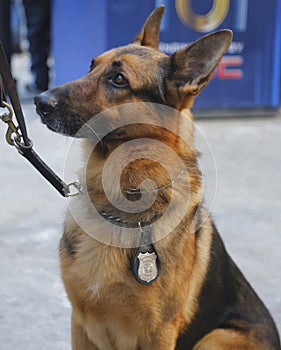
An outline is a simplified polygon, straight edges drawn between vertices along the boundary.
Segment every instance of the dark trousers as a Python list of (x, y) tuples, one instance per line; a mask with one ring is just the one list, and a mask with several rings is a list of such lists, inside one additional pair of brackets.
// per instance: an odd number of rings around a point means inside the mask
[(33, 75), (37, 89), (44, 90), (48, 89), (49, 79), (49, 68), (47, 63), (50, 47), (50, 0), (23, 0), (25, 10), (27, 26), (27, 35), (29, 43), (29, 49), (31, 57), (31, 71)]
[(0, 0), (0, 41), (2, 42), (8, 61), (10, 61), (11, 53), (11, 40), (10, 19), (10, 0)]

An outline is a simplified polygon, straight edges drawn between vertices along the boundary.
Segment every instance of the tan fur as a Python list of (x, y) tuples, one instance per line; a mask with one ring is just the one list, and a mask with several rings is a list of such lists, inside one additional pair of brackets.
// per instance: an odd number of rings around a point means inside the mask
[(202, 339), (194, 348), (194, 350), (239, 350), (243, 349), (252, 350), (273, 350), (274, 348), (268, 346), (267, 342), (260, 341), (262, 342), (257, 343), (255, 336), (251, 337), (248, 333), (246, 334), (232, 330), (217, 329), (211, 332)]
[[(212, 73), (231, 41), (231, 32), (223, 31), (209, 35), (169, 57), (157, 51), (160, 23), (164, 8), (159, 6), (148, 18), (133, 44), (106, 52), (93, 60), (90, 71), (85, 77), (51, 90), (51, 101), (61, 100), (64, 110), (58, 113), (59, 123), (55, 123), (57, 107), (45, 123), (53, 130), (74, 136), (77, 131), (77, 124), (81, 125), (104, 110), (103, 122), (110, 125), (123, 120), (126, 115), (126, 103), (139, 102), (130, 106), (130, 123), (110, 133), (110, 137), (99, 141), (94, 150), (92, 140), (83, 141), (84, 163), (82, 174), (83, 186), (89, 196), (77, 196), (70, 204), (60, 248), (61, 274), (67, 293), (72, 305), (72, 350), (175, 350), (181, 335), (192, 334), (187, 343), (178, 349), (199, 350), (277, 350), (269, 345), (275, 331), (269, 316), (257, 298), (252, 309), (244, 317), (243, 312), (255, 295), (227, 254), (209, 215), (201, 206), (202, 200), (201, 175), (197, 164), (191, 108), (196, 95), (206, 86)], [(137, 187), (146, 179), (152, 180), (159, 189), (154, 202), (149, 208), (138, 213), (121, 213), (128, 223), (149, 220), (154, 213), (164, 216), (153, 224), (152, 235), (155, 241), (154, 245), (161, 263), (159, 278), (150, 285), (141, 285), (133, 276), (131, 262), (139, 242), (122, 227), (116, 226), (109, 229), (99, 217), (102, 211), (110, 210), (120, 214), (104, 193), (104, 180), (111, 197), (118, 200), (121, 195), (117, 185), (115, 170), (122, 161), (125, 165), (119, 180), (121, 193)], [(208, 304), (216, 303), (216, 287), (220, 292), (220, 297), (230, 300), (223, 311), (218, 305), (214, 310), (218, 314), (213, 316)], [(159, 113), (150, 103), (155, 100), (178, 111), (170, 109), (168, 115)], [(124, 89), (111, 81), (119, 71), (128, 79)], [(142, 157), (145, 153), (157, 155), (157, 159), (164, 160), (170, 171), (148, 157)], [(206, 324), (202, 318), (206, 309), (206, 316), (214, 326)], [(146, 118), (147, 123), (139, 124), (139, 114)], [(237, 291), (237, 295), (228, 290), (230, 282)], [(114, 153), (126, 145), (126, 154)], [(159, 122), (163, 127), (149, 124), (150, 119)], [(202, 300), (202, 295), (211, 294), (212, 300)], [(102, 174), (110, 159), (111, 169)], [(165, 145), (174, 152), (170, 153), (158, 144)], [(128, 162), (134, 154), (140, 155), (134, 161)], [(261, 310), (255, 313), (256, 302)], [(222, 277), (216, 275), (217, 270), (221, 271)], [(97, 212), (90, 211), (93, 204)], [(108, 111), (113, 106), (121, 108)], [(172, 155), (180, 155), (180, 161)], [(204, 325), (198, 324), (198, 316)], [(228, 270), (224, 271), (224, 263)]]

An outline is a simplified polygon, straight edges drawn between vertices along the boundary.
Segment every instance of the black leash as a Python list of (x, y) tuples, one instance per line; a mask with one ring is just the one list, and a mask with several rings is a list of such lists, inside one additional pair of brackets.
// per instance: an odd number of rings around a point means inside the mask
[[(33, 149), (33, 144), (28, 136), (25, 122), (20, 102), (14, 81), (10, 71), (10, 69), (1, 41), (0, 43), (0, 107), (8, 110), (9, 111), (0, 116), (3, 122), (8, 123), (8, 129), (6, 135), (6, 141), (11, 145), (15, 146), (20, 154), (28, 160), (41, 174), (47, 181), (52, 184), (61, 195), (65, 197), (74, 196), (81, 193), (81, 187), (78, 181), (67, 184), (55, 174)], [(15, 115), (18, 125), (15, 125), (12, 119), (13, 115), (13, 110)], [(6, 96), (5, 92), (6, 92), (12, 105), (12, 108), (6, 101)], [(75, 192), (71, 193), (71, 188), (75, 187)]]

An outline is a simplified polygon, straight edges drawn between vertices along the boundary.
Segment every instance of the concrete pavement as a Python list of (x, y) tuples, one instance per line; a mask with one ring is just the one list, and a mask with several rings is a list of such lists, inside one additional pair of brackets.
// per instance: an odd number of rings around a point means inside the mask
[[(0, 343), (3, 350), (21, 349), (26, 350), (63, 350), (70, 349), (70, 306), (60, 281), (58, 261), (58, 242), (61, 234), (66, 202), (14, 149), (4, 142), (5, 126), (0, 123), (0, 179), (1, 183), (0, 200), (0, 282)], [(261, 118), (250, 118), (198, 120), (197, 124), (205, 135), (211, 147), (217, 167), (217, 175), (215, 180), (213, 165), (205, 158), (206, 144), (199, 145), (202, 137), (198, 137), (198, 147), (203, 153), (201, 161), (206, 178), (206, 190), (213, 199), (213, 187), (217, 180), (216, 198), (211, 211), (220, 232), (230, 253), (271, 311), (281, 332), (281, 261), (280, 257), (281, 239), (281, 153), (281, 115), (272, 118), (265, 115)], [(35, 149), (50, 166), (59, 174), (63, 174), (65, 157), (71, 140), (50, 132), (40, 124), (31, 99), (25, 99), (24, 108), (30, 135), (35, 145)], [(19, 59), (14, 68), (21, 88), (28, 78), (26, 60)], [(212, 201), (207, 199), (207, 205)]]

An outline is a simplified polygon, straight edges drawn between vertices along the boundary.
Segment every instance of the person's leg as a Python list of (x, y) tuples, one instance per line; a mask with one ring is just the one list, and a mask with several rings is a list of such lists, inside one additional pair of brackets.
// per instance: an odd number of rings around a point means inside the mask
[(2, 43), (8, 60), (10, 63), (11, 51), (11, 41), (10, 20), (10, 0), (0, 0), (0, 40)]
[[(29, 49), (31, 57), (31, 69), (34, 79), (35, 87), (39, 90), (47, 90), (49, 81), (49, 69), (47, 64), (47, 60), (49, 52), (50, 42), (50, 0), (23, 0), (26, 15), (27, 29), (27, 34), (29, 42)], [(29, 90), (32, 90), (31, 85)]]

